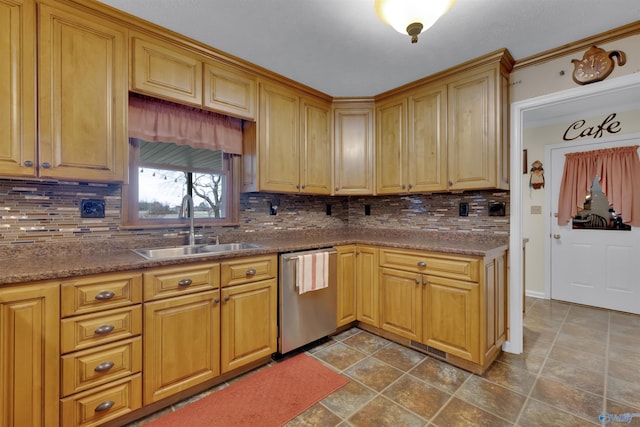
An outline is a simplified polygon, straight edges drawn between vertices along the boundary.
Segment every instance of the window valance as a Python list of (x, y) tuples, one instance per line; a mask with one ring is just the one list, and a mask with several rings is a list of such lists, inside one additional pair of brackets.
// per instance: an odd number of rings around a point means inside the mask
[(559, 194), (558, 211), (558, 225), (565, 225), (577, 214), (578, 209), (582, 209), (594, 179), (598, 176), (603, 192), (618, 215), (622, 216), (624, 223), (634, 226), (640, 226), (640, 159), (638, 155), (638, 145), (633, 146), (621, 147), (607, 149), (566, 154), (564, 170)]
[(242, 154), (242, 120), (219, 114), (139, 95), (131, 94), (129, 98), (129, 137), (150, 142), (169, 142), (194, 148), (214, 150), (221, 150), (226, 153)]

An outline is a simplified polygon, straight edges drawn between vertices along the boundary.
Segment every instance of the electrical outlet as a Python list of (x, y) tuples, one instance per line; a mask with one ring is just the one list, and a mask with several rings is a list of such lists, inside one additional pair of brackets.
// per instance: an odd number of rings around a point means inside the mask
[(364, 204), (364, 212), (365, 216), (370, 216), (371, 214), (371, 205), (366, 204), (365, 206)]
[(105, 200), (87, 199), (83, 199), (81, 202), (81, 218), (105, 218)]
[(332, 214), (331, 206), (330, 204), (326, 204), (326, 214), (327, 216), (331, 216)]
[(461, 202), (459, 205), (459, 216), (467, 217), (469, 214), (469, 203), (465, 202)]
[(530, 214), (535, 215), (541, 215), (542, 213), (542, 206), (538, 205), (532, 205), (530, 208)]

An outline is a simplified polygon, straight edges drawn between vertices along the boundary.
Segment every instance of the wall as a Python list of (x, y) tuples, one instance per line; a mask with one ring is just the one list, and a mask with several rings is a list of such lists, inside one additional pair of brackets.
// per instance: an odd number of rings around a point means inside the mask
[[(548, 185), (543, 189), (539, 190), (530, 189), (529, 184), (530, 173), (526, 175), (521, 187), (523, 214), (523, 237), (529, 239), (526, 248), (526, 259), (525, 282), (527, 291), (540, 295), (544, 293), (545, 283), (545, 254), (544, 249), (545, 239), (549, 237), (545, 235), (545, 218), (542, 214), (532, 213), (532, 207), (538, 206), (541, 212), (545, 212), (545, 191), (551, 191)], [(552, 124), (540, 125), (536, 127), (524, 129), (523, 140), (523, 148), (527, 150), (528, 164), (528, 170), (534, 160), (539, 160), (544, 163), (545, 147), (565, 143), (562, 138), (566, 130), (575, 120), (571, 119)], [(619, 121), (622, 129), (614, 135), (627, 135), (640, 132), (640, 123), (637, 119), (640, 110), (618, 111), (614, 109), (616, 116), (615, 120)], [(607, 114), (590, 117), (588, 113), (584, 113), (587, 126), (601, 123)], [(550, 168), (545, 168), (545, 180), (548, 184)], [(614, 136), (605, 133), (603, 137)], [(588, 138), (582, 138), (575, 141), (582, 141)]]
[[(579, 86), (572, 79), (573, 66), (571, 59), (582, 59), (584, 52), (588, 49), (588, 45), (576, 52), (533, 65), (519, 68), (517, 64), (510, 76), (510, 102), (515, 102), (561, 91)], [(640, 72), (640, 55), (636, 55), (640, 41), (640, 35), (635, 35), (606, 43), (596, 43), (597, 46), (607, 51), (614, 50), (620, 50), (626, 53), (626, 64), (622, 66), (617, 66), (617, 60), (613, 71), (607, 79), (611, 79), (625, 75)]]
[[(508, 192), (479, 191), (471, 193), (359, 198), (252, 193), (241, 194), (240, 203), (240, 225), (236, 227), (209, 227), (197, 231), (209, 238), (216, 235), (224, 236), (238, 233), (275, 232), (282, 230), (326, 229), (331, 230), (350, 227), (408, 228), (448, 231), (460, 231), (508, 234), (508, 205), (506, 217), (489, 217), (487, 213), (488, 201), (508, 202)], [(36, 244), (92, 242), (115, 248), (145, 246), (151, 244), (159, 244), (158, 239), (167, 244), (181, 244), (185, 238), (186, 229), (120, 229), (121, 188), (117, 185), (6, 180), (0, 180), (0, 245), (18, 244), (25, 246)], [(88, 198), (97, 198), (106, 200), (105, 219), (80, 218), (80, 201)], [(470, 205), (470, 216), (465, 218), (458, 217), (458, 203), (466, 200)], [(269, 215), (269, 203), (275, 201), (279, 206), (277, 216)], [(364, 204), (371, 205), (371, 216), (364, 216)], [(331, 216), (326, 214), (326, 204), (331, 205)]]

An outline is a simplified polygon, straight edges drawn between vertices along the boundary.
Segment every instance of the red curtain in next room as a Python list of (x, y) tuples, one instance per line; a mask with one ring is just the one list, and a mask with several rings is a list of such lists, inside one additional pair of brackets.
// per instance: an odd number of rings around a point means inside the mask
[(558, 225), (566, 225), (577, 213), (578, 209), (582, 209), (594, 179), (598, 176), (603, 191), (615, 211), (623, 218), (623, 222), (632, 226), (640, 226), (640, 159), (637, 152), (639, 145), (620, 147), (586, 152), (570, 153), (566, 155), (564, 171), (560, 189), (558, 207)]

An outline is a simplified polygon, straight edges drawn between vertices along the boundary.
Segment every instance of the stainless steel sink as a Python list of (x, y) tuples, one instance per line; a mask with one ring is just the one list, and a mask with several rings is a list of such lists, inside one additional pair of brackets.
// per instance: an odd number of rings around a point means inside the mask
[(239, 243), (211, 244), (178, 246), (154, 248), (132, 249), (133, 252), (147, 259), (162, 259), (201, 256), (212, 254), (240, 251), (251, 249), (256, 249), (264, 247), (263, 245), (241, 242)]

